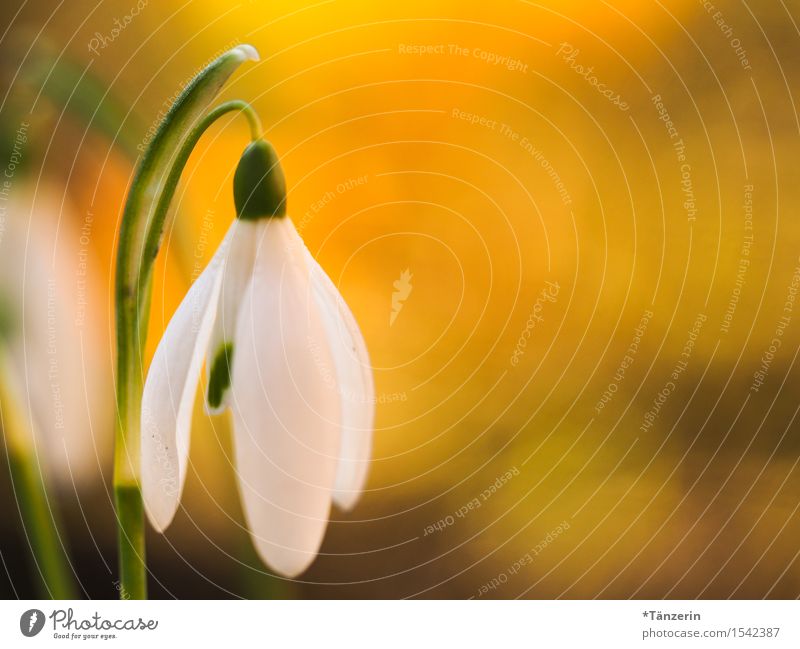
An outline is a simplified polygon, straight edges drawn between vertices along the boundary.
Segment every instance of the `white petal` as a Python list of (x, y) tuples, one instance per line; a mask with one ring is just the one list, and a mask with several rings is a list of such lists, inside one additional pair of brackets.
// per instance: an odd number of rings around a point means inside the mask
[(331, 374), (333, 364), (317, 305), (310, 297), (309, 274), (304, 252), (293, 243), (289, 218), (275, 218), (262, 222), (253, 278), (245, 293), (238, 321), (233, 369), (231, 405), (234, 417), (234, 434), (239, 486), (248, 525), (259, 555), (277, 572), (293, 577), (307, 568), (318, 552), (327, 525), (340, 441), (340, 403)]
[(318, 263), (307, 252), (314, 298), (319, 306), (334, 361), (342, 412), (342, 439), (333, 497), (335, 504), (346, 510), (351, 509), (357, 501), (365, 485), (368, 473), (375, 411), (375, 392), (371, 365), (366, 345), (355, 318), (336, 287)]
[[(236, 330), (236, 321), (244, 292), (252, 276), (258, 234), (261, 230), (257, 222), (236, 220), (231, 227), (230, 242), (222, 271), (222, 281), (216, 316), (208, 348), (206, 368), (206, 375), (208, 387), (205, 400), (207, 412), (220, 414), (229, 404), (229, 389), (226, 385), (221, 394), (215, 394), (211, 404), (212, 391), (218, 390), (220, 386), (210, 380), (216, 372), (215, 363), (224, 363), (227, 368), (235, 350), (232, 346)], [(222, 374), (228, 375), (227, 369), (222, 369)]]
[(171, 522), (177, 509), (186, 476), (192, 411), (203, 360), (213, 326), (222, 278), (220, 270), (230, 238), (230, 231), (208, 266), (193, 284), (171, 319), (156, 351), (148, 373), (143, 392), (141, 430), (142, 493), (146, 512), (153, 526), (162, 532)]

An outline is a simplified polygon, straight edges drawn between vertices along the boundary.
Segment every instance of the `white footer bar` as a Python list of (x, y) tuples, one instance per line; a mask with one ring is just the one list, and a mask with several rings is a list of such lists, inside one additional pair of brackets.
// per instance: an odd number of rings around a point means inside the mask
[(589, 646), (594, 647), (676, 646), (743, 647), (800, 647), (800, 604), (796, 601), (265, 601), (78, 601), (74, 602), (0, 601), (0, 647), (95, 646), (154, 648), (165, 646), (187, 648), (196, 640), (197, 647), (258, 648), (321, 647), (330, 648), (503, 647)]

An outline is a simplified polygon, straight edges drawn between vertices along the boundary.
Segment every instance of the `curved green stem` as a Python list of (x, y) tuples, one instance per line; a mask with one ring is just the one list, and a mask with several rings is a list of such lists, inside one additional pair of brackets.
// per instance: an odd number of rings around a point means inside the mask
[(120, 592), (123, 598), (146, 598), (146, 574), (143, 507), (139, 485), (140, 465), (140, 424), (144, 369), (143, 354), (149, 317), (153, 265), (160, 245), (168, 209), (189, 156), (201, 136), (213, 122), (225, 113), (238, 110), (246, 114), (252, 133), (260, 135), (260, 124), (252, 109), (244, 102), (228, 102), (203, 115), (227, 79), (244, 60), (257, 58), (255, 52), (250, 46), (238, 46), (215, 60), (188, 85), (167, 114), (141, 160), (127, 198), (120, 233), (116, 274), (117, 350), (117, 396), (118, 418), (114, 462), (114, 487), (119, 529)]
[[(145, 243), (144, 252), (144, 258), (154, 260), (157, 255), (163, 233), (163, 229), (169, 209), (183, 171), (193, 150), (204, 133), (214, 122), (229, 112), (238, 111), (242, 112), (248, 120), (253, 141), (259, 139), (262, 131), (259, 117), (248, 103), (240, 100), (234, 100), (219, 105), (211, 111), (191, 130), (175, 157), (156, 205), (152, 222), (152, 230)], [(153, 264), (142, 265), (142, 273), (139, 278), (139, 286), (147, 286), (151, 278)]]
[(11, 379), (11, 372), (2, 349), (0, 349), (0, 426), (3, 430), (14, 492), (26, 537), (32, 553), (42, 597), (56, 599), (71, 599), (75, 597), (75, 590), (59, 524), (54, 501), (48, 497), (45, 482), (35, 450), (32, 432), (22, 409), (18, 393)]

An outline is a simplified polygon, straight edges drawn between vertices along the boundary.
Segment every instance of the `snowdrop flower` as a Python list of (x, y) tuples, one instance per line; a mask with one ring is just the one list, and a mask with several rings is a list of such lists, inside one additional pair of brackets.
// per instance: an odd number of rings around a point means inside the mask
[(374, 412), (374, 388), (367, 348), (355, 319), (331, 280), (309, 253), (285, 211), (285, 181), (276, 154), (268, 143), (259, 139), (246, 148), (233, 179), (237, 217), (209, 265), (196, 280), (172, 318), (157, 349), (145, 383), (142, 404), (142, 489), (146, 513), (156, 530), (163, 531), (175, 516), (186, 475), (193, 404), (204, 358), (207, 375), (206, 406), (211, 413), (232, 410), (236, 467), (241, 500), (252, 539), (262, 559), (281, 575), (295, 576), (305, 570), (317, 555), (326, 528), (331, 502), (346, 510), (355, 505), (367, 477)]

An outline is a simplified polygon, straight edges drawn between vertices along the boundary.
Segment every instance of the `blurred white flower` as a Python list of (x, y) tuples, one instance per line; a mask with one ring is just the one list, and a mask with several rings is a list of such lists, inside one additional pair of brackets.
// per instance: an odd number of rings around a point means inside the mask
[(45, 457), (46, 470), (53, 477), (67, 483), (97, 479), (113, 430), (113, 395), (108, 357), (108, 337), (98, 320), (103, 313), (95, 283), (87, 271), (89, 235), (81, 233), (68, 202), (56, 188), (40, 184), (37, 188), (15, 182), (4, 206), (0, 231), (0, 304), (7, 322), (4, 341), (24, 399), (23, 408), (28, 414), (39, 453)]

